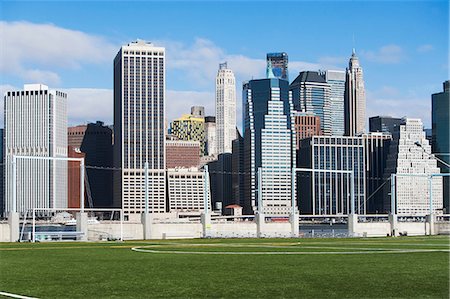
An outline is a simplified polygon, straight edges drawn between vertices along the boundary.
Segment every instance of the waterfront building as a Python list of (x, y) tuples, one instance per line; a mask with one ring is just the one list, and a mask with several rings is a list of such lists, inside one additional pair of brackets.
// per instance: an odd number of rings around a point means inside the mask
[(291, 83), (289, 88), (292, 93), (294, 108), (297, 111), (301, 111), (315, 114), (315, 115), (320, 117), (321, 132), (325, 135), (332, 135), (332, 117), (330, 96), (331, 94), (331, 87), (318, 72), (306, 71), (299, 74), (295, 80)]
[[(244, 177), (245, 213), (251, 213), (258, 210), (266, 214), (287, 215), (291, 210), (291, 171), (295, 160), (295, 137), (292, 96), (289, 90), (289, 84), (287, 80), (273, 78), (269, 79), (252, 80), (243, 84), (244, 156)], [(261, 190), (262, 206), (258, 207), (258, 190)], [(258, 185), (258, 170), (261, 170), (261, 186)]]
[(233, 192), (232, 197), (234, 203), (242, 207), (244, 206), (244, 178), (245, 180), (244, 173), (244, 140), (238, 130), (237, 133), (237, 139), (233, 140), (232, 149), (232, 188)]
[[(12, 205), (13, 195), (12, 159), (13, 155), (22, 156), (34, 156), (58, 158), (67, 158), (67, 94), (56, 90), (50, 90), (47, 86), (40, 84), (25, 84), (23, 90), (6, 92), (4, 99), (5, 133), (6, 195), (5, 212), (7, 213), (13, 210)], [(29, 160), (17, 159), (16, 166), (16, 175), (17, 185), (16, 193), (17, 199), (16, 210), (23, 214), (33, 208), (67, 208), (67, 161)]]
[(199, 167), (200, 163), (200, 141), (171, 140), (166, 140), (166, 168), (186, 168)]
[(113, 171), (104, 169), (113, 167), (113, 135), (110, 126), (105, 126), (103, 122), (98, 121), (95, 123), (90, 123), (86, 125), (81, 125), (68, 128), (68, 146), (85, 154), (86, 174), (88, 183), (86, 187), (89, 188), (90, 195), (95, 208), (102, 208), (111, 207), (113, 203)]
[(271, 69), (272, 74), (277, 78), (287, 80), (289, 81), (288, 64), (288, 54), (284, 52), (280, 52), (276, 53), (267, 53), (266, 57), (267, 67)]
[(126, 218), (138, 218), (130, 215), (143, 213), (145, 207), (144, 176), (144, 165), (148, 161), (149, 169), (149, 199), (148, 205), (150, 213), (162, 213), (166, 211), (165, 167), (165, 132), (164, 128), (165, 70), (165, 48), (157, 47), (150, 43), (139, 40), (126, 45), (122, 46), (114, 60), (114, 165), (122, 171), (115, 172), (114, 185), (114, 197), (116, 206), (122, 206)]
[[(443, 83), (443, 91), (432, 95), (432, 153), (448, 164), (450, 164), (450, 92), (450, 81), (448, 80)], [(446, 210), (446, 214), (450, 212), (450, 177), (444, 177), (443, 180), (444, 185), (443, 189), (444, 199), (444, 206)], [(438, 165), (443, 173), (449, 173), (450, 169), (442, 163), (438, 162)]]
[(344, 102), (344, 116), (345, 136), (356, 136), (365, 132), (366, 116), (366, 99), (363, 75), (363, 70), (361, 66), (354, 50), (353, 49), (352, 55), (349, 61), (349, 66), (346, 70), (346, 78)]
[(403, 123), (403, 119), (401, 118), (396, 118), (389, 116), (375, 116), (369, 118), (369, 128), (370, 132), (376, 132), (389, 133), (391, 134), (397, 130), (399, 126)]
[[(425, 215), (430, 214), (430, 181), (428, 175), (433, 174), (440, 173), (436, 159), (429, 154), (431, 151), (431, 146), (425, 136), (421, 119), (406, 118), (393, 134), (393, 140), (390, 147), (386, 164), (385, 181), (393, 174), (397, 175), (395, 184), (396, 188), (396, 202), (398, 215)], [(431, 182), (433, 213), (442, 213), (443, 205), (442, 177), (434, 177)], [(390, 197), (387, 193), (384, 197), (386, 210), (391, 211)], [(415, 176), (407, 176), (411, 174)], [(391, 191), (386, 190), (386, 193)]]
[(233, 197), (232, 178), (232, 153), (225, 153), (223, 154), (219, 154), (216, 161), (208, 162), (208, 169), (210, 177), (211, 194), (212, 200), (212, 204), (214, 208), (219, 207), (223, 208), (222, 213), (224, 210), (225, 206), (234, 203)]
[(328, 70), (326, 71), (320, 72), (321, 75), (330, 86), (330, 99), (331, 121), (331, 135), (336, 136), (343, 136), (345, 132), (344, 119), (344, 104), (345, 84), (346, 76), (344, 71), (332, 70)]
[(236, 91), (235, 78), (232, 70), (227, 67), (227, 63), (226, 62), (219, 65), (219, 69), (216, 78), (215, 90), (216, 100), (216, 138), (217, 154), (226, 153), (232, 153), (232, 142), (236, 137), (235, 131), (236, 125)]
[[(316, 170), (341, 170), (352, 171), (354, 176), (354, 185), (355, 213), (360, 214), (365, 214), (367, 209), (365, 200), (366, 194), (366, 174), (364, 141), (362, 137), (326, 136), (314, 136), (301, 141), (297, 164), (301, 168), (306, 168)], [(346, 215), (351, 213), (351, 203), (350, 199), (351, 190), (350, 175), (345, 173), (339, 173), (299, 171), (296, 176), (297, 182), (298, 203), (301, 214), (320, 215)]]

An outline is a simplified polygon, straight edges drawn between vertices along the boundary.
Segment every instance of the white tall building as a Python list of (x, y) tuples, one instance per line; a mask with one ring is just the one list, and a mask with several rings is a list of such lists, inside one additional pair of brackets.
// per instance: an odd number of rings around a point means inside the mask
[[(430, 190), (429, 179), (426, 175), (440, 173), (436, 160), (427, 153), (431, 153), (431, 148), (423, 130), (423, 125), (420, 119), (407, 118), (397, 131), (393, 133), (393, 142), (390, 151), (393, 154), (388, 158), (387, 165), (387, 171), (397, 174), (396, 187), (397, 215), (423, 215), (430, 214), (429, 206), (430, 200)], [(442, 177), (434, 177), (432, 180), (432, 189), (433, 207), (434, 213), (442, 213), (443, 204), (442, 183)], [(414, 176), (400, 176), (403, 174), (424, 174), (424, 177)], [(417, 141), (421, 146), (416, 145)]]
[[(9, 91), (4, 95), (5, 135), (6, 193), (5, 212), (12, 212), (12, 188), (13, 184), (12, 169), (12, 156), (67, 157), (67, 95), (61, 91), (51, 90), (46, 86), (41, 84), (24, 84), (24, 90), (18, 91)], [(34, 208), (67, 208), (67, 161), (27, 160), (18, 158), (16, 164), (16, 196), (17, 202), (16, 211), (22, 213)]]
[(114, 186), (114, 193), (115, 205), (120, 206), (125, 210), (124, 214), (130, 218), (136, 218), (130, 214), (140, 214), (145, 208), (144, 169), (146, 161), (149, 165), (149, 200), (148, 207), (150, 213), (162, 213), (166, 211), (165, 188), (165, 120), (164, 116), (165, 88), (165, 49), (161, 47), (156, 47), (150, 43), (139, 40), (122, 47), (114, 59), (114, 161), (115, 167), (122, 169), (115, 173)]
[[(204, 177), (204, 172), (199, 170), (198, 168), (193, 167), (191, 168), (172, 168), (167, 170), (168, 190), (169, 212), (174, 212), (188, 214), (194, 214), (198, 215), (204, 211), (205, 196), (204, 195), (205, 186)], [(208, 194), (208, 206), (211, 207), (211, 204), (209, 200), (211, 194)], [(207, 193), (211, 193), (209, 189)]]
[(349, 66), (346, 71), (345, 95), (344, 100), (345, 136), (355, 136), (365, 132), (366, 120), (366, 99), (363, 75), (363, 71), (359, 63), (359, 60), (354, 51), (349, 61)]
[(219, 69), (216, 78), (216, 138), (217, 154), (226, 153), (232, 153), (232, 142), (236, 137), (236, 95), (235, 78), (232, 70), (227, 68), (227, 63), (223, 63), (219, 65)]
[(328, 70), (321, 73), (322, 76), (330, 86), (330, 103), (331, 125), (331, 136), (344, 136), (344, 102), (345, 86), (346, 74), (344, 71), (332, 70)]
[(216, 135), (216, 118), (213, 116), (206, 116), (205, 119), (205, 132), (206, 148), (206, 152), (208, 156), (212, 156), (216, 157), (217, 156)]

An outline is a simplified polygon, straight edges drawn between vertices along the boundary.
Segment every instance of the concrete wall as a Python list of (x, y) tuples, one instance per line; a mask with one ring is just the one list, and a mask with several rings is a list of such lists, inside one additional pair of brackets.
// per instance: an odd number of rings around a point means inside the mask
[(0, 223), (0, 242), (10, 242), (10, 228), (8, 223)]

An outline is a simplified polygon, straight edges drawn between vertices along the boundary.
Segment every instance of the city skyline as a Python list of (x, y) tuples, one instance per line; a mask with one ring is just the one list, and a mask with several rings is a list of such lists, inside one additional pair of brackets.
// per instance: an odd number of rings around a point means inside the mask
[[(448, 3), (444, 1), (424, 2), (341, 2), (281, 2), (290, 7), (289, 11), (283, 10), (283, 33), (275, 35), (277, 26), (263, 26), (267, 21), (280, 19), (281, 13), (273, 12), (267, 2), (251, 1), (240, 3), (183, 2), (179, 3), (139, 2), (140, 6), (156, 13), (151, 18), (156, 22), (168, 19), (163, 28), (154, 28), (138, 18), (144, 11), (122, 2), (95, 2), (87, 12), (79, 2), (49, 3), (2, 2), (0, 33), (6, 45), (1, 57), (1, 91), (18, 89), (25, 83), (43, 83), (68, 93), (69, 125), (101, 120), (112, 124), (113, 97), (112, 92), (112, 60), (119, 47), (139, 37), (167, 49), (167, 117), (169, 121), (184, 113), (192, 105), (205, 106), (207, 115), (214, 114), (214, 79), (218, 63), (226, 61), (236, 74), (237, 115), (242, 115), (242, 82), (253, 79), (264, 78), (266, 54), (275, 51), (288, 52), (290, 79), (295, 78), (299, 71), (313, 71), (329, 69), (344, 70), (354, 46), (364, 68), (367, 99), (367, 118), (377, 115), (405, 116), (423, 119), (425, 127), (431, 127), (431, 94), (440, 91), (442, 82), (448, 79)], [(308, 14), (302, 13), (302, 18), (314, 23), (311, 33), (298, 40), (289, 38), (299, 25), (294, 13), (308, 10)], [(119, 12), (124, 18), (135, 16), (135, 22), (119, 26), (113, 22)], [(232, 12), (234, 21), (225, 27), (219, 20)], [(248, 17), (241, 8), (252, 8), (258, 11), (258, 16)], [(334, 23), (348, 30), (327, 31)], [(254, 31), (255, 35), (239, 34), (250, 29)], [(83, 20), (67, 17), (79, 13)], [(379, 22), (375, 31), (370, 24), (374, 22)], [(242, 128), (241, 120), (238, 116), (238, 128)], [(47, 38), (53, 41), (49, 47)]]

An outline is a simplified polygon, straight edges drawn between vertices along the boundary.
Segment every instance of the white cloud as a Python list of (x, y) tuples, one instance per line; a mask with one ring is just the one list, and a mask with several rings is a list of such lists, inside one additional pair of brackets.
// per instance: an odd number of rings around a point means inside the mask
[(434, 49), (433, 45), (429, 44), (425, 44), (420, 46), (417, 48), (417, 50), (419, 53), (424, 53), (429, 52), (433, 50), (434, 50)]
[(429, 98), (423, 98), (411, 92), (403, 93), (399, 93), (397, 89), (385, 86), (379, 90), (371, 92), (373, 91), (366, 90), (367, 114), (367, 118), (379, 115), (385, 115), (394, 117), (398, 117), (421, 118), (426, 128), (431, 128), (431, 102)]
[(68, 68), (75, 69), (80, 67), (85, 63), (110, 63), (112, 58), (119, 47), (112, 44), (101, 37), (74, 30), (58, 27), (52, 24), (39, 24), (26, 22), (22, 21), (18, 22), (12, 22), (0, 21), (0, 39), (2, 42), (2, 54), (0, 58), (0, 72), (6, 74), (11, 74), (25, 80), (30, 81), (41, 82), (50, 85), (54, 85), (59, 84), (61, 80), (56, 72), (52, 71), (56, 68)]
[(109, 124), (113, 124), (113, 90), (109, 89), (79, 88), (60, 89), (68, 94), (68, 122), (70, 126), (82, 124), (99, 120)]
[(205, 106), (205, 115), (215, 115), (215, 99), (214, 92), (181, 91), (167, 90), (166, 95), (166, 117), (169, 122), (176, 118), (180, 117), (184, 114), (189, 114), (191, 106)]
[(405, 57), (403, 49), (397, 45), (386, 45), (375, 51), (361, 51), (361, 55), (369, 61), (371, 61), (386, 64), (395, 64), (401, 62)]

